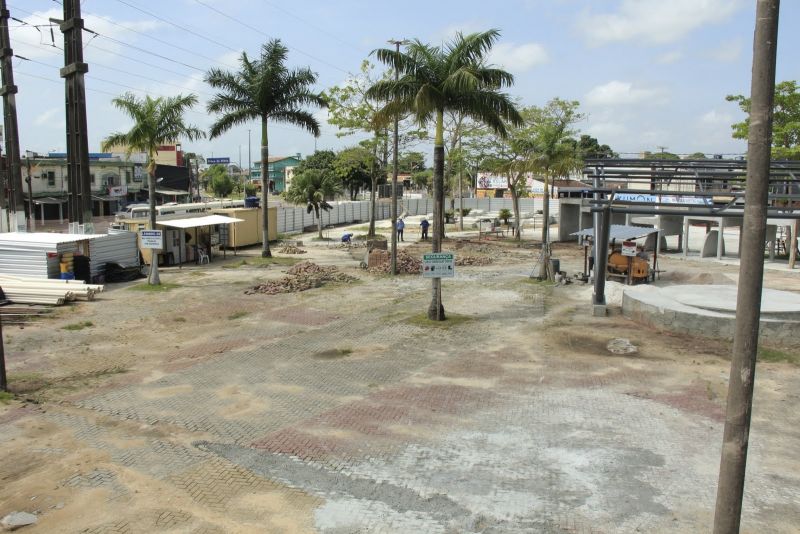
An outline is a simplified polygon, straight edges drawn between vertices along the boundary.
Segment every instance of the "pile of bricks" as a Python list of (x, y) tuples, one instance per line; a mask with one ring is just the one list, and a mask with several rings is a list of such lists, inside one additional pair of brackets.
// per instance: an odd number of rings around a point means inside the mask
[(288, 276), (279, 279), (265, 282), (245, 291), (245, 294), (274, 294), (300, 292), (322, 286), (327, 282), (337, 282), (350, 283), (356, 278), (340, 272), (336, 267), (323, 267), (308, 261), (304, 261), (293, 266), (287, 272)]
[(299, 247), (292, 244), (284, 244), (277, 252), (285, 254), (304, 254), (307, 252)]
[(482, 266), (491, 264), (493, 261), (491, 257), (486, 256), (456, 255), (455, 262), (455, 266)]
[[(389, 252), (385, 250), (372, 250), (369, 256), (369, 272), (382, 274), (389, 273), (391, 269), (391, 258)], [(401, 274), (420, 274), (421, 270), (421, 261), (419, 258), (412, 256), (405, 251), (399, 250), (397, 254), (397, 272)]]

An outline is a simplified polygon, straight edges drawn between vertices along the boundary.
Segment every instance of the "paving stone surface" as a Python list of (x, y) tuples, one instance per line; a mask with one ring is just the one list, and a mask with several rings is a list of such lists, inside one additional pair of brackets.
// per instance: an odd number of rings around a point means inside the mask
[[(67, 470), (58, 485), (74, 502), (96, 490), (106, 501), (97, 503), (114, 518), (74, 520), (66, 531), (93, 533), (194, 532), (447, 533), (614, 533), (707, 531), (713, 507), (722, 430), (722, 402), (709, 377), (725, 365), (695, 370), (691, 363), (665, 358), (642, 335), (636, 355), (616, 356), (605, 350), (605, 343), (621, 334), (597, 335), (601, 324), (576, 308), (572, 295), (527, 282), (528, 266), (461, 268), (458, 279), (445, 282), (447, 309), (456, 322), (441, 328), (417, 320), (429, 300), (429, 284), (415, 277), (368, 279), (356, 288), (336, 288), (300, 296), (254, 296), (186, 302), (177, 310), (158, 309), (155, 320), (167, 321), (177, 313), (189, 321), (227, 323), (235, 312), (244, 311), (237, 330), (203, 342), (187, 339), (164, 349), (162, 370), (151, 377), (138, 376), (52, 406), (35, 418), (69, 432), (70, 442), (35, 446), (33, 454), (65, 463), (75, 447), (97, 455), (89, 466)], [(790, 532), (800, 521), (800, 479), (790, 452), (800, 439), (796, 434), (778, 442), (759, 438), (786, 430), (772, 417), (790, 397), (783, 393), (765, 400), (770, 412), (754, 417), (744, 521), (752, 531)], [(766, 370), (761, 380), (787, 393), (800, 385), (800, 373)], [(25, 435), (11, 420), (0, 437), (4, 446)], [(208, 288), (211, 297), (223, 295), (223, 289)], [(632, 328), (619, 316), (615, 328)], [(785, 417), (800, 424), (796, 410)]]

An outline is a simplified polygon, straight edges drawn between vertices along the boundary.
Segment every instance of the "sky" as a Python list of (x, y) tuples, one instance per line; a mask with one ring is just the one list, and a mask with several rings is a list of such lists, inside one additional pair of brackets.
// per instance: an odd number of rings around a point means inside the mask
[[(506, 91), (523, 105), (543, 106), (554, 97), (579, 101), (585, 118), (575, 126), (580, 133), (590, 134), (623, 155), (664, 150), (676, 153), (744, 154), (746, 142), (732, 139), (730, 125), (745, 118), (735, 103), (725, 101), (726, 94), (749, 94), (756, 0), (459, 0), (389, 2), (384, 0), (157, 0), (82, 0), (84, 31), (89, 149), (95, 153), (109, 133), (129, 130), (132, 121), (113, 107), (111, 99), (127, 91), (155, 96), (195, 93), (200, 104), (185, 116), (188, 122), (206, 131), (215, 119), (204, 108), (214, 92), (202, 79), (211, 66), (236, 71), (242, 51), (254, 56), (269, 38), (280, 38), (289, 48), (289, 66), (310, 68), (319, 75), (315, 91), (346, 83), (375, 49), (386, 47), (389, 39), (416, 39), (439, 46), (457, 34), (496, 28), (503, 32), (489, 59), (514, 74), (515, 84)], [(15, 77), (21, 149), (39, 152), (65, 151), (64, 86), (57, 69), (63, 65), (63, 35), (48, 20), (63, 17), (62, 7), (53, 0), (8, 0), (11, 36)], [(293, 126), (274, 124), (269, 131), (271, 155), (311, 154), (316, 148), (337, 150), (358, 143), (358, 136), (338, 137), (324, 110), (314, 110), (323, 128), (319, 139)], [(183, 149), (248, 165), (248, 145), (252, 161), (259, 157), (258, 123), (236, 127), (218, 138), (183, 143)], [(782, 2), (778, 42), (777, 81), (800, 79), (800, 34), (795, 30), (800, 19), (800, 1)]]

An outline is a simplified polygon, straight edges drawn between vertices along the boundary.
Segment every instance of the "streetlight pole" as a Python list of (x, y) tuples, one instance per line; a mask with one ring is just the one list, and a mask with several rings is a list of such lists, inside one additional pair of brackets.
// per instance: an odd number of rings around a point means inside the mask
[(252, 130), (248, 129), (248, 167), (247, 176), (248, 182), (249, 182), (251, 175), (251, 164), (252, 166), (251, 157), (251, 131)]
[[(391, 193), (391, 221), (392, 225), (391, 242), (391, 275), (397, 275), (397, 188), (398, 174), (399, 118), (397, 114), (394, 116), (393, 143), (393, 171)], [(389, 40), (388, 42), (395, 45), (397, 54), (399, 55), (401, 44), (408, 42), (404, 40)], [(399, 70), (395, 67), (394, 77), (396, 83), (399, 79)]]

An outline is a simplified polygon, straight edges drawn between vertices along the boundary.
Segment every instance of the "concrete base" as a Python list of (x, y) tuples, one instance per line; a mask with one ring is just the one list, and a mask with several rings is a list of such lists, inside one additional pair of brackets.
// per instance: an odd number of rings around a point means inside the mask
[[(718, 230), (711, 230), (706, 235), (704, 239), (701, 251), (701, 257), (720, 257), (725, 255), (725, 247), (724, 238), (720, 243)], [(721, 252), (717, 249), (721, 247)]]
[(607, 315), (607, 306), (603, 304), (603, 305), (594, 304), (593, 307), (593, 316), (596, 317), (606, 317)]
[[(716, 285), (679, 285), (659, 288), (652, 286), (639, 286), (626, 290), (623, 297), (622, 311), (625, 316), (641, 323), (667, 330), (701, 336), (732, 339), (735, 331), (736, 305), (736, 286)], [(777, 343), (795, 343), (800, 326), (800, 295), (795, 293), (763, 289), (760, 335)]]

